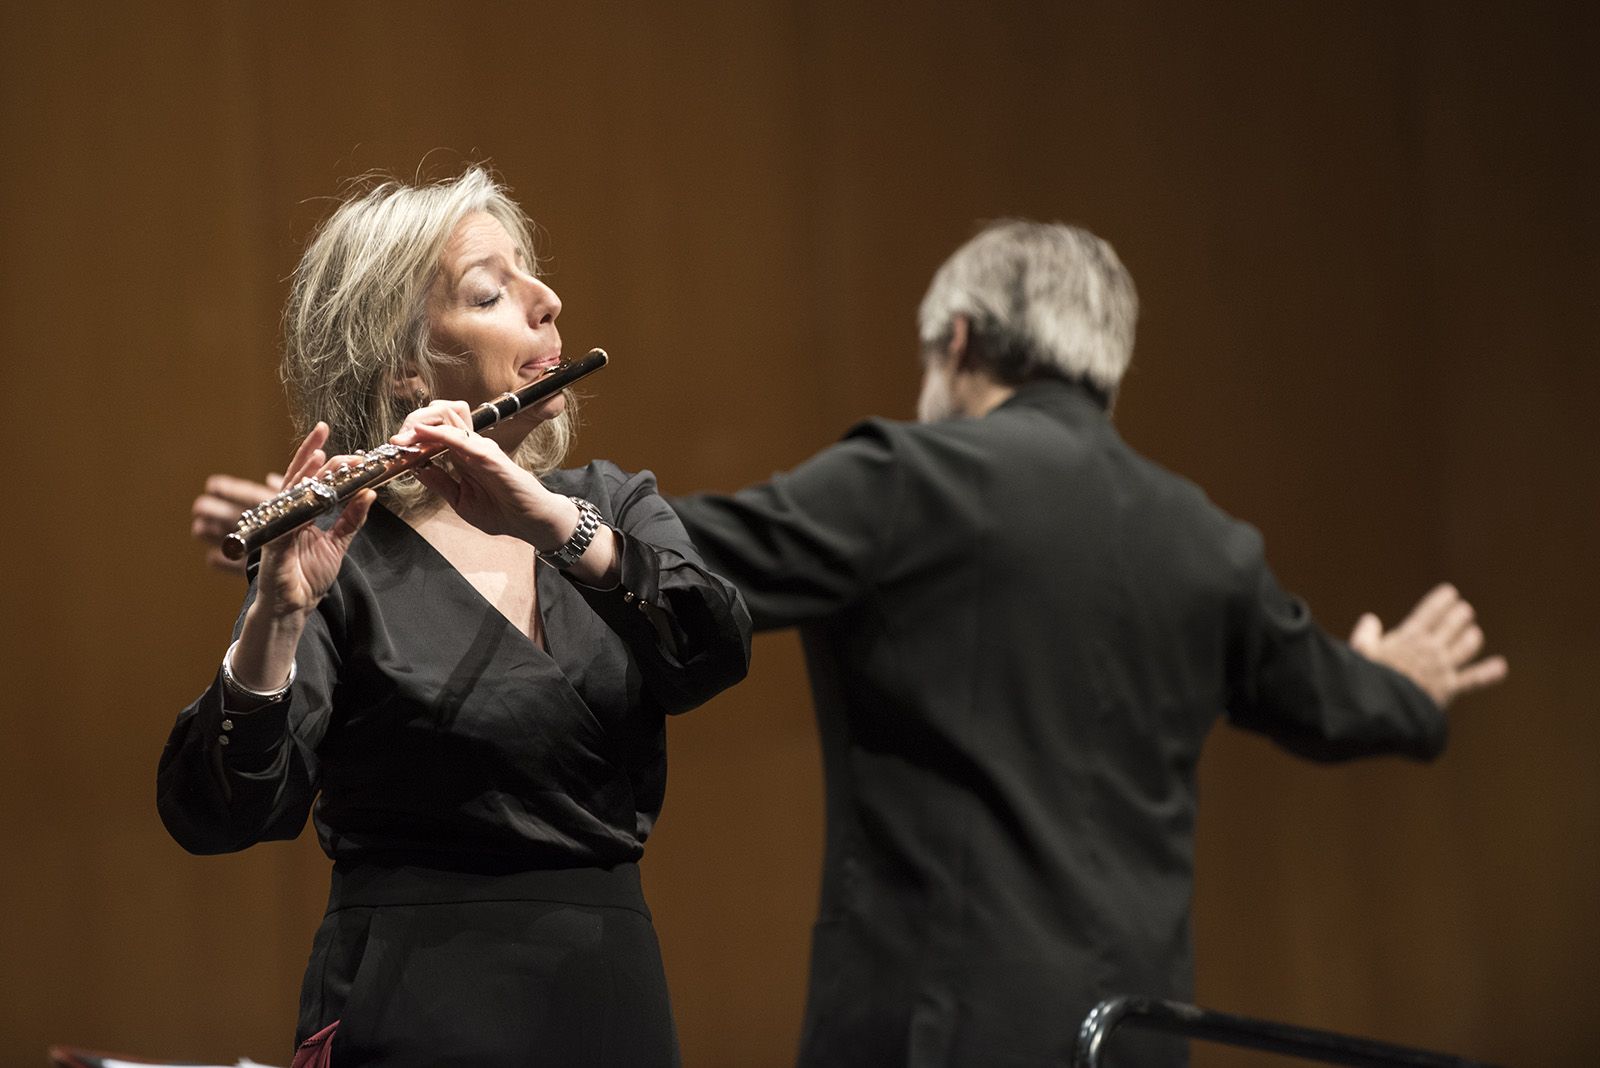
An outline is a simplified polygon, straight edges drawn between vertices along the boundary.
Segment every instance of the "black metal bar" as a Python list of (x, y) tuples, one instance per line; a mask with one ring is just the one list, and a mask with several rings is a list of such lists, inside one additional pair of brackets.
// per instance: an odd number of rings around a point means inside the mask
[(1099, 1068), (1102, 1050), (1111, 1033), (1121, 1024), (1217, 1043), (1290, 1055), (1318, 1062), (1370, 1068), (1494, 1068), (1483, 1062), (1361, 1038), (1206, 1010), (1193, 1005), (1146, 997), (1124, 996), (1103, 1000), (1091, 1010), (1078, 1031), (1073, 1068)]

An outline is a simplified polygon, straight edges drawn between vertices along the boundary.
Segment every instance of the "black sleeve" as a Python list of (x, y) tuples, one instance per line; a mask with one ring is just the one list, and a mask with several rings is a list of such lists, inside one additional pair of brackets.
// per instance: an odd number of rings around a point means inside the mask
[(1381, 753), (1395, 753), (1426, 760), (1437, 756), (1446, 745), (1447, 721), (1441, 709), (1408, 678), (1359, 654), (1345, 642), (1332, 637), (1316, 624), (1304, 602), (1283, 589), (1264, 561), (1259, 535), (1251, 528), (1242, 528), (1236, 542), (1235, 560), (1240, 581), (1230, 617), (1228, 715), (1235, 725), (1265, 734), (1286, 749), (1311, 759), (1331, 761)]
[[(337, 583), (310, 619), (297, 647), (295, 681), (286, 699), (249, 712), (232, 708), (219, 671), (206, 691), (179, 714), (160, 759), (157, 778), (157, 809), (170, 834), (184, 849), (200, 855), (238, 851), (260, 841), (294, 839), (304, 827), (317, 789), (316, 748), (326, 727), (339, 664), (329, 619), (337, 619), (338, 587)], [(243, 608), (233, 630), (236, 639), (244, 617)], [(253, 601), (256, 587), (252, 584), (244, 608)]]
[(904, 477), (887, 437), (866, 423), (850, 436), (788, 473), (733, 495), (698, 495), (673, 498), (672, 503), (710, 567), (731, 579), (744, 595), (757, 630), (790, 626), (831, 615), (859, 598), (891, 570), (884, 557), (904, 492)]
[(751, 639), (750, 616), (737, 588), (705, 565), (673, 511), (657, 493), (654, 475), (647, 471), (624, 477), (618, 471), (603, 500), (595, 502), (609, 524), (622, 535), (619, 584), (604, 591), (573, 582), (594, 611), (628, 644), (650, 694), (669, 714), (689, 710), (742, 679), (748, 670)]

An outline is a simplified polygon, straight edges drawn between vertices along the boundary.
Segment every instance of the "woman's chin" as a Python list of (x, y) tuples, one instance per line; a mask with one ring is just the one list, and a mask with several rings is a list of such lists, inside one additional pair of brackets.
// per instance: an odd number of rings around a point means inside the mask
[(555, 418), (564, 412), (566, 407), (566, 397), (564, 391), (555, 394), (540, 404), (529, 409), (524, 413), (537, 422), (543, 422)]

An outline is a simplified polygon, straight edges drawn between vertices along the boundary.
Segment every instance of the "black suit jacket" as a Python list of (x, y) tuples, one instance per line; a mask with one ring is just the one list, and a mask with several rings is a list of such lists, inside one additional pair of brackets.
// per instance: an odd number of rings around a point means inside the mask
[[(758, 628), (801, 626), (820, 726), (827, 785), (827, 844), (801, 1058), (815, 1066), (1066, 1064), (1077, 1024), (1099, 998), (1124, 992), (1189, 999), (1195, 769), (1205, 735), (1220, 714), (1313, 759), (1336, 759), (1389, 751), (1430, 758), (1444, 746), (1445, 718), (1415, 685), (1326, 635), (1268, 571), (1257, 531), (1224, 515), (1194, 486), (1132, 452), (1089, 394), (1063, 381), (1029, 383), (989, 416), (918, 425), (873, 420), (794, 471), (735, 495), (680, 498), (673, 502), (709, 566), (742, 589)], [(1147, 1047), (1141, 1064), (1182, 1056)]]

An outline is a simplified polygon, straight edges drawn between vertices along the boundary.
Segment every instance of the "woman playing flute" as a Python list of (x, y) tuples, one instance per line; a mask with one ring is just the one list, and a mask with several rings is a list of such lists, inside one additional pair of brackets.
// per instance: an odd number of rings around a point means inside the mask
[(284, 376), (304, 439), (285, 473), (290, 485), (380, 441), (450, 448), (449, 459), (354, 497), (333, 521), (308, 526), (263, 548), (217, 678), (178, 718), (159, 765), (159, 810), (172, 836), (192, 853), (221, 853), (299, 834), (309, 813), (333, 868), (329, 905), (305, 971), (296, 1041), (328, 1042), (334, 1065), (674, 1064), (678, 1058), (661, 961), (635, 864), (662, 803), (665, 781), (664, 716), (695, 707), (745, 674), (750, 620), (733, 586), (706, 570), (648, 473), (630, 474), (607, 462), (558, 470), (572, 434), (571, 398), (563, 393), (473, 434), (470, 407), (538, 378), (560, 359), (559, 297), (538, 277), (526, 215), (481, 168), (449, 181), (427, 185), (382, 184), (343, 203), (315, 234), (297, 268), (285, 316)]

